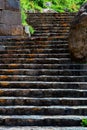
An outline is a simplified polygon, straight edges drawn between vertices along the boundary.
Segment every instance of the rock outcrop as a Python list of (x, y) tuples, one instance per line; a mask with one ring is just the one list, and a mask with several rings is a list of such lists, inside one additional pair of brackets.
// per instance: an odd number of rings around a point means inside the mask
[(71, 55), (74, 59), (74, 60), (83, 61), (87, 61), (87, 3), (86, 3), (82, 5), (79, 11), (72, 22), (71, 25), (69, 36), (69, 47)]
[(19, 0), (0, 0), (0, 35), (23, 35), (23, 28), (21, 24), (21, 15), (20, 11)]

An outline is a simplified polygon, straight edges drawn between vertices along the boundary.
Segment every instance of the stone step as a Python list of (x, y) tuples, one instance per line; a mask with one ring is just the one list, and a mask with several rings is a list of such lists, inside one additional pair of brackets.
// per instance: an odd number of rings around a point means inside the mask
[(36, 115), (40, 115), (38, 116), (43, 115), (48, 116), (52, 115), (50, 116), (58, 115), (56, 116), (60, 115), (58, 116), (62, 115), (60, 116), (68, 115), (66, 116), (71, 115), (71, 116), (74, 115), (80, 115), (84, 116), (87, 115), (87, 106), (82, 106), (84, 107), (80, 106), (76, 106), (72, 107), (66, 106), (0, 106), (0, 114), (3, 115), (8, 115), (6, 116), (15, 115), (30, 115), (28, 116)]
[[(39, 33), (35, 34), (32, 34), (33, 37), (39, 37), (43, 36), (46, 37), (44, 36), (49, 37), (54, 36), (50, 34), (48, 35), (44, 35), (47, 33), (41, 34), (37, 34)], [(68, 35), (53, 35), (56, 36), (64, 38), (68, 38)], [(58, 39), (57, 38), (57, 40), (58, 40)]]
[(4, 46), (5, 50), (10, 49), (8, 50), (13, 50), (17, 49), (15, 50), (22, 49), (28, 49), (28, 48), (32, 50), (33, 48), (33, 50), (37, 49), (35, 50), (40, 49), (45, 49), (43, 50), (48, 49), (64, 49), (62, 48), (67, 49), (68, 48), (68, 44), (58, 44), (60, 45), (56, 44), (52, 45), (48, 43), (49, 44), (43, 45), (23, 45), (25, 46), (21, 45), (17, 45), (13, 46), (14, 45), (10, 46)]
[(74, 98), (68, 97), (52, 98), (48, 97), (50, 98), (46, 97), (48, 98), (37, 98), (29, 97), (25, 97), (21, 96), (23, 97), (0, 97), (0, 106), (18, 106), (18, 105), (22, 106), (26, 105), (27, 106), (59, 106), (57, 105), (61, 106), (59, 105), (64, 106), (86, 106), (87, 104), (87, 98), (79, 98), (75, 97), (77, 98), (73, 97)]
[(32, 81), (1, 81), (0, 83), (0, 87), (3, 88), (23, 88), (23, 89), (27, 88), (30, 89), (28, 88), (37, 89), (46, 89), (44, 88), (48, 89), (50, 88), (53, 89), (57, 89), (55, 88), (59, 89), (57, 88), (62, 89), (79, 89), (77, 88), (82, 89), (87, 89), (87, 82), (48, 82), (36, 81), (38, 82)]
[(39, 32), (45, 30), (51, 32), (56, 32), (57, 31), (61, 33), (63, 31), (64, 32), (68, 32), (70, 28), (70, 24), (68, 25), (66, 26), (68, 27), (63, 27), (60, 25), (56, 27), (57, 26), (50, 26), (52, 25), (48, 26), (40, 26), (42, 25), (38, 26), (40, 25), (35, 26), (33, 25), (36, 32), (38, 29)]
[(49, 31), (52, 31), (52, 29), (55, 30), (60, 31), (64, 30), (68, 30), (70, 27), (71, 22), (65, 22), (65, 20), (62, 24), (62, 22), (56, 22), (55, 24), (49, 23), (43, 23), (45, 24), (41, 23), (37, 23), (37, 27), (35, 24), (35, 22), (30, 21), (31, 25), (36, 29), (36, 28), (39, 29), (37, 28), (49, 29)]
[(70, 13), (65, 14), (59, 13), (61, 14), (55, 13), (40, 13), (42, 14), (38, 13), (28, 13), (30, 12), (27, 13), (29, 19), (30, 17), (29, 16), (31, 16), (35, 18), (36, 20), (36, 18), (41, 17), (41, 20), (45, 18), (48, 19), (48, 18), (51, 19), (51, 18), (55, 20), (55, 19), (59, 18), (57, 19), (64, 18), (71, 18), (75, 16), (77, 14), (68, 14)]
[[(34, 46), (38, 47), (43, 46), (41, 47), (48, 46), (53, 46), (57, 45), (55, 46), (63, 45), (67, 44), (68, 46), (68, 42), (67, 39), (60, 39), (56, 40), (54, 36), (54, 39), (51, 39), (51, 37), (48, 37), (48, 41), (46, 38), (46, 42), (44, 38), (44, 40), (38, 39), (38, 37), (36, 37), (36, 42), (34, 38), (34, 40), (29, 42), (30, 41), (27, 41), (23, 42), (25, 41), (19, 42), (11, 42), (13, 41), (9, 42), (6, 43), (6, 41), (2, 42), (0, 42), (0, 45), (7, 46), (27, 46), (34, 47)], [(30, 37), (33, 38), (35, 37)], [(41, 37), (42, 37), (42, 36), (41, 35)]]
[[(58, 53), (56, 54), (63, 53), (69, 53), (68, 47), (67, 49), (65, 48), (61, 48), (57, 49), (59, 48), (55, 49), (48, 49), (50, 48), (46, 49), (48, 48), (42, 49), (44, 48), (36, 49), (32, 49), (26, 48), (28, 49), (23, 49), (19, 48), (21, 49), (14, 49), (16, 50), (12, 49), (10, 49), (12, 50), (8, 49), (3, 52), (3, 54), (7, 54), (5, 53), (10, 54), (16, 54), (14, 53), (18, 54), (22, 54), (23, 53), (28, 54), (35, 53), (33, 54), (37, 53), (35, 54), (39, 53), (37, 54), (42, 53), (44, 54), (45, 53)], [(2, 54), (2, 52), (1, 50), (0, 54)]]
[(64, 41), (65, 42), (67, 42), (67, 39), (62, 36), (47, 36), (35, 37), (33, 36), (29, 38), (30, 37), (26, 37), (20, 38), (20, 37), (17, 39), (16, 40), (14, 36), (14, 39), (10, 38), (8, 38), (8, 35), (6, 38), (2, 37), (0, 37), (0, 43), (3, 43), (3, 45), (6, 41), (7, 44), (6, 45), (10, 43), (19, 44), (20, 43), (24, 43), (26, 46), (26, 43), (43, 43), (41, 42), (45, 43), (49, 41), (50, 42), (51, 42), (55, 41), (53, 42), (58, 41), (58, 44), (60, 41), (60, 43)]
[(86, 116), (71, 116), (73, 115), (65, 116), (67, 115), (63, 116), (38, 116), (40, 115), (36, 116), (32, 115), (31, 116), (27, 115), (26, 117), (26, 115), (20, 116), (16, 115), (18, 116), (11, 115), (13, 116), (0, 116), (0, 126), (81, 126), (81, 122), (82, 118), (86, 118)]
[(42, 17), (42, 16), (35, 17), (37, 16), (30, 16), (30, 19), (28, 16), (27, 21), (28, 22), (35, 22), (36, 19), (37, 23), (39, 22), (43, 23), (43, 24), (47, 22), (48, 23), (54, 23), (58, 22), (56, 23), (61, 22), (67, 22), (67, 23), (71, 22), (74, 17), (73, 15), (72, 17), (66, 16), (61, 16), (63, 17), (58, 16), (58, 17), (47, 16), (43, 17), (45, 16)]
[(68, 24), (72, 21), (73, 17), (71, 18), (66, 17), (68, 18), (57, 18), (55, 19), (50, 17), (48, 18), (41, 18), (40, 20), (38, 16), (38, 18), (34, 17), (30, 18), (29, 20), (29, 17), (27, 21), (29, 24), (29, 21), (31, 25), (31, 23), (35, 23), (35, 19), (37, 22), (38, 23), (42, 23), (40, 24), (48, 23), (53, 24), (58, 23), (62, 23), (60, 24), (64, 23), (67, 23)]
[(22, 64), (24, 63), (20, 64), (14, 64), (16, 63), (12, 64), (0, 64), (0, 68), (3, 69), (87, 69), (87, 64), (42, 64), (36, 63), (38, 64), (31, 64), (33, 63), (29, 64)]
[(44, 29), (42, 30), (43, 29), (39, 30), (41, 29), (38, 30), (38, 28), (36, 29), (35, 30), (34, 34), (39, 34), (40, 35), (41, 34), (46, 35), (47, 33), (48, 37), (50, 35), (65, 35), (63, 36), (67, 35), (66, 36), (69, 34), (69, 30), (60, 30), (62, 31), (51, 30), (53, 31)]
[(56, 35), (57, 34), (64, 35), (68, 35), (69, 33), (69, 29), (65, 28), (64, 29), (62, 28), (63, 29), (56, 27), (58, 28), (54, 27), (55, 28), (49, 27), (41, 27), (37, 26), (39, 27), (34, 27), (35, 31), (34, 33), (52, 33), (50, 34), (54, 33)]
[(59, 40), (65, 41), (69, 38), (65, 36), (39, 36), (41, 37), (37, 36), (33, 36), (33, 38), (37, 38), (35, 39), (43, 41), (41, 40), (47, 40), (45, 39), (56, 41), (54, 40), (59, 41), (57, 40), (61, 41)]
[(70, 18), (74, 17), (76, 14), (75, 12), (74, 14), (68, 13), (40, 13), (42, 14), (38, 13), (27, 13), (28, 17), (31, 18), (28, 16), (31, 16), (35, 18), (41, 17), (41, 20), (43, 18), (44, 20), (44, 16), (46, 18), (51, 18), (49, 19), (53, 18), (55, 21), (56, 18), (60, 18), (58, 19), (63, 18), (68, 18), (66, 17)]
[(82, 75), (84, 76), (45, 76), (47, 75), (39, 76), (33, 76), (21, 75), (23, 76), (19, 75), (12, 75), (14, 76), (10, 75), (0, 75), (0, 81), (42, 81), (46, 82), (46, 81), (50, 82), (54, 81), (52, 82), (87, 82), (87, 76)]
[(64, 25), (70, 25), (70, 24), (72, 21), (71, 17), (70, 19), (68, 18), (64, 19), (66, 18), (62, 19), (64, 18), (56, 19), (55, 20), (50, 18), (46, 19), (45, 18), (40, 20), (37, 19), (39, 18), (30, 18), (32, 19), (28, 19), (27, 22), (29, 23), (30, 21), (30, 24), (34, 24), (36, 20), (38, 25), (39, 25), (39, 24), (43, 26), (45, 24), (49, 24), (54, 25), (58, 24), (62, 25), (66, 24)]
[(77, 13), (71, 13), (67, 12), (61, 13), (38, 13), (40, 12), (36, 13), (31, 13), (27, 12), (27, 15), (30, 16), (43, 16), (47, 17), (45, 16), (49, 17), (48, 16), (54, 17), (58, 17), (61, 16), (59, 17), (66, 16), (71, 17), (75, 15)]
[(56, 89), (58, 88), (54, 89), (48, 89), (44, 88), (46, 89), (0, 89), (0, 98), (3, 97), (8, 97), (6, 98), (11, 97), (23, 97), (21, 96), (26, 97), (28, 97), (33, 98), (31, 97), (36, 98), (45, 98), (43, 97), (47, 98), (51, 97), (49, 98), (66, 98), (64, 97), (70, 98), (68, 97), (73, 98), (82, 98), (80, 97), (85, 98), (87, 97), (87, 90), (83, 89), (78, 89), (80, 88), (76, 89), (65, 89), (67, 88), (63, 89)]
[(68, 30), (70, 29), (70, 25), (68, 24), (61, 24), (61, 25), (57, 23), (54, 24), (54, 25), (46, 23), (47, 24), (39, 24), (38, 22), (37, 26), (35, 23), (30, 24), (35, 28), (42, 27), (40, 28), (45, 28), (43, 27), (47, 28), (51, 27), (50, 30), (57, 28), (57, 29), (62, 30), (62, 29), (65, 30), (65, 29)]
[(59, 35), (68, 35), (69, 33), (69, 29), (64, 30), (59, 28), (58, 27), (56, 31), (54, 28), (53, 28), (49, 30), (50, 29), (47, 29), (43, 28), (45, 29), (41, 28), (35, 28), (35, 30), (34, 35), (35, 33), (39, 34), (42, 33), (40, 34), (45, 34), (46, 33), (48, 35), (54, 35), (52, 36)]
[(14, 64), (18, 63), (22, 64), (23, 63), (37, 63), (46, 64), (50, 64), (59, 63), (57, 64), (61, 63), (60, 64), (66, 63), (70, 63), (71, 61), (71, 59), (69, 58), (25, 58), (27, 59), (23, 58), (2, 58), (4, 59), (0, 59), (0, 63), (4, 64), (5, 63), (16, 63)]
[(41, 53), (37, 54), (24, 54), (26, 53), (22, 54), (24, 53), (20, 54), (8, 54), (2, 53), (4, 54), (0, 54), (0, 58), (47, 58), (45, 57), (52, 58), (69, 58), (70, 56), (70, 54), (68, 53), (64, 53), (56, 54), (58, 53), (49, 54), (45, 54)]
[[(45, 31), (47, 33), (51, 33), (56, 34), (56, 33), (60, 34), (64, 34), (65, 36), (66, 33), (70, 33), (69, 32), (70, 25), (67, 25), (66, 27), (63, 25), (64, 26), (60, 25), (58, 27), (58, 23), (57, 26), (53, 25), (50, 25), (50, 23), (47, 27), (47, 23), (45, 26), (45, 24), (41, 26), (41, 24), (38, 25), (37, 23), (37, 26), (32, 24), (34, 27), (36, 33), (36, 30), (38, 34), (39, 33)], [(52, 28), (52, 26), (53, 26), (53, 27)]]
[[(58, 42), (57, 41), (47, 41), (45, 42), (45, 41), (42, 41), (42, 42), (31, 42), (31, 43), (24, 43), (22, 42), (22, 43), (17, 43), (15, 44), (15, 43), (8, 43), (8, 44), (4, 43), (1, 44), (4, 48), (14, 48), (15, 49), (20, 47), (20, 48), (31, 48), (32, 49), (32, 48), (36, 48), (37, 49), (37, 48), (43, 48), (43, 49), (45, 48), (48, 47), (48, 48), (51, 48), (51, 47), (53, 48), (56, 49), (56, 48), (65, 48), (68, 47), (68, 43), (66, 42), (64, 43), (64, 41), (62, 42), (60, 41)], [(2, 45), (3, 44), (3, 45)]]
[(45, 33), (47, 32), (43, 33), (37, 33), (37, 32), (32, 35), (34, 36), (42, 36), (40, 35), (45, 36), (66, 36), (67, 38), (68, 34), (69, 33), (64, 34), (66, 33), (60, 33), (62, 34), (58, 33)]
[(31, 23), (31, 24), (34, 28), (35, 30), (39, 30), (38, 29), (42, 31), (43, 30), (47, 29), (48, 30), (49, 28), (49, 32), (50, 31), (54, 30), (54, 33), (56, 29), (61, 35), (61, 31), (63, 30), (66, 31), (64, 30), (68, 31), (69, 31), (70, 27), (70, 24), (62, 24), (58, 23), (57, 25), (57, 23), (53, 25), (54, 24), (47, 24), (47, 23), (42, 25), (41, 23), (37, 23), (37, 27), (35, 24), (36, 23)]
[(19, 129), (24, 130), (87, 130), (87, 128), (85, 127), (80, 127), (82, 126), (78, 127), (79, 126), (73, 127), (74, 126), (68, 127), (61, 127), (53, 126), (55, 127), (47, 126), (48, 127), (44, 126), (41, 127), (37, 126), (29, 126), (31, 127), (27, 126), (23, 126), (25, 127), (21, 126), (17, 127), (18, 126), (13, 127), (9, 126), (11, 127), (0, 127), (0, 130), (10, 130), (8, 129), (13, 130), (21, 130)]
[(84, 74), (85, 77), (87, 73), (87, 70), (85, 69), (78, 69), (80, 68), (76, 69), (70, 69), (72, 68), (67, 69), (63, 69), (65, 68), (61, 69), (46, 69), (42, 68), (44, 69), (0, 69), (0, 74), (4, 72), (9, 74), (12, 73), (13, 74), (14, 72), (14, 74), (18, 73), (16, 74), (20, 73), (21, 75), (21, 71), (23, 73), (24, 72), (26, 74), (30, 74), (35, 73), (33, 74), (38, 74), (38, 73), (43, 75), (44, 74), (48, 74), (48, 75), (52, 73), (52, 76), (54, 73), (55, 77), (57, 75), (63, 74), (65, 76), (64, 74), (73, 74), (71, 76), (75, 75), (73, 76), (80, 76), (75, 74)]
[[(70, 19), (69, 20), (71, 19), (72, 20), (74, 16), (75, 15), (69, 16), (71, 15), (63, 15), (59, 16), (61, 15), (54, 16), (50, 15), (52, 16), (46, 15), (42, 15), (44, 16), (38, 15), (34, 15), (28, 14), (28, 19), (26, 20), (35, 20), (35, 19), (39, 21), (40, 19), (40, 21), (45, 20), (49, 20), (50, 21), (55, 20), (53, 21), (60, 20), (62, 21), (68, 19), (66, 20)], [(38, 18), (42, 17), (41, 18), (41, 19)], [(29, 17), (30, 16), (32, 17)]]
[(62, 76), (81, 76), (79, 75), (83, 76), (82, 75), (86, 76), (87, 74), (87, 70), (85, 69), (79, 69), (81, 70), (77, 69), (73, 69), (75, 70), (69, 69), (52, 69), (54, 70), (50, 69), (0, 69), (0, 75), (19, 75), (23, 76), (21, 75), (35, 76), (44, 76), (42, 75), (53, 76), (51, 75), (55, 76), (59, 76), (57, 75)]
[(57, 39), (58, 37), (58, 41), (62, 42), (60, 41), (67, 41), (67, 39), (63, 37), (54, 36), (52, 37), (53, 36), (49, 37), (44, 36), (46, 37), (43, 36), (39, 37), (30, 37), (32, 38), (26, 37), (16, 37), (15, 39), (15, 37), (1, 36), (0, 39), (1, 44), (2, 43), (6, 42), (8, 44), (9, 43), (13, 43), (13, 42), (17, 44), (18, 43), (26, 43), (27, 42), (28, 43), (35, 42), (39, 43), (37, 42), (43, 42), (41, 41), (45, 42), (43, 41), (47, 42), (45, 41), (51, 41), (51, 40), (55, 41), (56, 40), (57, 41), (56, 37)]
[(49, 33), (54, 33), (52, 32), (57, 33), (62, 33), (60, 34), (65, 33), (67, 33), (65, 32), (69, 33), (69, 30), (65, 29), (58, 29), (53, 27), (51, 31), (51, 28), (45, 29), (46, 28), (42, 28), (40, 31), (40, 28), (35, 28), (35, 32), (40, 33), (46, 32)]
[[(53, 21), (45, 21), (47, 20), (39, 21), (37, 20), (37, 25), (38, 27), (40, 23), (40, 27), (41, 25), (44, 26), (51, 26), (52, 27), (56, 26), (59, 27), (57, 26), (62, 27), (70, 27), (70, 24), (71, 20), (67, 20), (67, 19), (63, 21), (59, 20)], [(36, 20), (37, 19), (34, 20), (29, 20), (28, 23), (29, 21), (31, 25), (34, 25)], [(36, 25), (35, 26), (36, 28)]]
[[(35, 21), (37, 21), (37, 25), (39, 25), (39, 24), (43, 26), (46, 25), (50, 25), (51, 23), (52, 27), (54, 25), (55, 27), (57, 23), (57, 25), (60, 24), (60, 25), (65, 27), (66, 26), (70, 26), (70, 24), (72, 20), (73, 19), (58, 19), (54, 20), (50, 19), (52, 20), (48, 19), (49, 20), (43, 19), (40, 20), (36, 19), (32, 19), (27, 21), (29, 22), (27, 23), (31, 23), (29, 24), (34, 25)], [(36, 25), (35, 24), (35, 26), (36, 26)]]
[[(58, 21), (68, 20), (72, 20), (74, 16), (65, 15), (64, 17), (64, 15), (62, 16), (57, 15), (56, 17), (51, 15), (52, 16), (47, 15), (49, 16), (43, 15), (43, 18), (42, 15), (37, 15), (39, 16), (33, 15), (28, 14), (28, 20), (27, 18), (28, 21), (33, 20), (37, 19), (35, 20), (40, 21), (54, 21), (52, 20), (56, 21), (60, 20)], [(41, 17), (41, 19), (38, 18)], [(32, 17), (29, 17), (30, 16)]]
[[(26, 48), (28, 47), (24, 48), (20, 48), (22, 47), (18, 48), (20, 47), (13, 49), (15, 48), (9, 48), (9, 47), (4, 50), (6, 51), (1, 51), (0, 54), (6, 54), (6, 53), (9, 54), (13, 54), (11, 53), (16, 54), (37, 54), (44, 53), (42, 54), (47, 54), (51, 53), (49, 54), (53, 53), (51, 54), (55, 53), (53, 54), (57, 53), (55, 54), (64, 53), (68, 53), (69, 55), (69, 49), (67, 48), (60, 48), (62, 47), (58, 48), (57, 47), (53, 48), (51, 47), (49, 48), (50, 47), (40, 48), (35, 48), (37, 49), (33, 48), (28, 48), (30, 47)], [(2, 53), (2, 52), (3, 52), (4, 53)]]
[[(67, 19), (71, 19), (76, 15), (70, 15), (72, 16), (68, 15), (61, 15), (61, 16), (57, 14), (56, 16), (50, 15), (40, 14), (42, 15), (37, 15), (29, 14), (28, 12), (28, 20), (30, 20), (34, 18), (34, 19), (38, 19), (40, 17), (42, 18), (40, 20), (42, 21), (45, 17), (45, 19), (50, 21), (51, 20), (58, 20)], [(30, 18), (30, 16), (31, 16), (31, 17)]]
[[(61, 23), (66, 22), (68, 23), (71, 22), (74, 17), (65, 17), (67, 16), (63, 17), (57, 17), (59, 18), (50, 17), (43, 17), (37, 16), (39, 17), (31, 16), (29, 19), (29, 16), (27, 20), (28, 24), (30, 22), (35, 22), (36, 19), (37, 23), (43, 23), (41, 24), (48, 23), (53, 23), (53, 24), (57, 22), (58, 23), (59, 22), (63, 22)], [(40, 18), (40, 19), (39, 20), (39, 18)]]
[[(39, 27), (43, 26), (42, 27), (44, 26), (49, 27), (49, 26), (54, 28), (55, 27), (63, 28), (64, 29), (63, 27), (65, 27), (66, 30), (66, 27), (70, 27), (70, 22), (55, 22), (53, 25), (50, 21), (50, 23), (46, 22), (42, 23), (37, 21), (37, 28), (39, 25)], [(35, 25), (33, 26), (36, 27), (35, 22), (31, 21), (29, 22), (33, 24), (31, 25)]]
[(56, 34), (54, 35), (58, 34), (62, 35), (60, 34), (64, 35), (69, 34), (69, 32), (70, 26), (65, 27), (57, 26), (52, 27), (51, 25), (49, 26), (43, 26), (39, 25), (41, 26), (37, 25), (37, 26), (32, 25), (34, 28), (35, 32), (33, 33), (37, 32), (38, 33), (43, 33), (43, 32), (47, 33)]
[(44, 44), (45, 43), (49, 43), (47, 42), (52, 43), (54, 44), (55, 42), (61, 44), (62, 42), (67, 43), (69, 42), (65, 39), (64, 41), (64, 39), (60, 39), (57, 41), (53, 40), (55, 41), (51, 41), (50, 38), (52, 37), (33, 37), (29, 38), (28, 36), (28, 39), (24, 40), (20, 41), (22, 40), (17, 41), (13, 40), (15, 41), (11, 40), (13, 39), (9, 40), (11, 39), (7, 40), (6, 39), (4, 40), (5, 39), (0, 40), (0, 44), (8, 43), (5, 45), (9, 45), (9, 42), (11, 46), (13, 44), (11, 43), (18, 45), (18, 44), (23, 45), (23, 44), (26, 45), (34, 45), (32, 44), (36, 45), (40, 45), (36, 43), (41, 43), (42, 46), (42, 42)]
[(65, 40), (59, 40), (57, 41), (56, 39), (52, 40), (49, 39), (49, 40), (44, 41), (40, 40), (42, 41), (36, 40), (37, 41), (32, 41), (28, 42), (30, 41), (26, 42), (27, 41), (23, 42), (25, 41), (17, 42), (7, 42), (5, 41), (0, 43), (1, 46), (7, 47), (12, 46), (13, 47), (14, 46), (18, 46), (23, 47), (21, 46), (25, 47), (23, 46), (27, 47), (25, 46), (34, 47), (41, 48), (39, 47), (44, 47), (48, 46), (46, 47), (54, 46), (52, 47), (56, 46), (63, 47), (63, 45), (66, 46), (68, 45), (68, 42)]
[[(42, 37), (40, 36), (45, 37), (51, 37), (51, 40), (52, 38), (54, 41), (56, 37), (57, 39), (57, 40), (65, 38), (63, 39), (66, 39), (68, 38), (68, 33), (65, 35), (56, 33), (58, 34), (55, 35), (56, 34), (52, 35), (54, 34), (48, 33), (35, 33), (31, 35), (33, 36), (31, 37)], [(54, 39), (53, 39), (53, 36), (54, 36)]]
[(22, 48), (21, 47), (19, 48), (15, 48), (15, 49), (11, 47), (11, 48), (9, 47), (4, 49), (6, 50), (5, 51), (10, 52), (14, 51), (13, 52), (17, 51), (21, 52), (19, 51), (26, 51), (24, 52), (28, 51), (32, 51), (30, 52), (34, 51), (39, 52), (37, 51), (41, 50), (47, 53), (53, 51), (55, 51), (56, 54), (56, 52), (61, 53), (60, 51), (65, 51), (63, 50), (69, 51), (68, 48), (64, 48), (60, 46), (58, 49), (58, 47), (56, 48), (57, 47), (53, 48), (48, 47), (40, 48), (31, 48), (27, 47), (26, 49), (26, 47)]
[(43, 24), (38, 23), (36, 27), (35, 23), (31, 23), (35, 30), (39, 30), (40, 31), (45, 30), (49, 30), (51, 32), (55, 31), (53, 32), (57, 31), (61, 34), (63, 30), (64, 32), (66, 31), (64, 30), (69, 31), (70, 27), (70, 24), (62, 24), (58, 23), (57, 25), (57, 23), (53, 25), (54, 24), (46, 24), (48, 23), (41, 25)]
[[(43, 17), (45, 16), (41, 17), (43, 16), (37, 16), (39, 17), (35, 16), (31, 16), (30, 19), (28, 16), (27, 22), (31, 21), (29, 22), (37, 20), (37, 22), (43, 22), (41, 23), (50, 22), (50, 23), (53, 22), (53, 23), (57, 21), (57, 22), (62, 21), (60, 22), (67, 21), (69, 24), (69, 20), (70, 21), (75, 17), (71, 16), (72, 17), (68, 16), (61, 16), (63, 17), (57, 16), (58, 17), (47, 16)], [(42, 19), (39, 19), (40, 18)]]

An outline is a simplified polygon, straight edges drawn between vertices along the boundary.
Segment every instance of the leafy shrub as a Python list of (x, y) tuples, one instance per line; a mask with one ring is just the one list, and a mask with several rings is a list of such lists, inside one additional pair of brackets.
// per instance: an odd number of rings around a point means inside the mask
[(84, 127), (87, 127), (87, 119), (82, 119), (82, 123), (80, 124)]
[[(52, 4), (50, 8), (53, 9), (58, 12), (63, 12), (67, 10), (70, 12), (74, 12), (78, 11), (79, 8), (83, 2), (87, 2), (87, 0), (32, 0), (34, 1), (30, 0), (20, 0), (21, 4), (21, 8), (22, 12), (23, 13), (24, 9), (25, 11), (30, 10), (32, 10), (30, 9), (35, 10), (39, 10), (37, 11), (42, 12), (43, 7), (44, 8), (48, 8), (46, 5), (47, 2), (51, 2)], [(25, 16), (24, 15), (24, 14), (21, 15)]]

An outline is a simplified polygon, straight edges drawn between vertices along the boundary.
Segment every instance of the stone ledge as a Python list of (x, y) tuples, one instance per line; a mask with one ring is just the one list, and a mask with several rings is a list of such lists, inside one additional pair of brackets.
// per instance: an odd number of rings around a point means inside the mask
[(0, 130), (87, 130), (87, 127), (83, 128), (85, 127), (0, 127)]

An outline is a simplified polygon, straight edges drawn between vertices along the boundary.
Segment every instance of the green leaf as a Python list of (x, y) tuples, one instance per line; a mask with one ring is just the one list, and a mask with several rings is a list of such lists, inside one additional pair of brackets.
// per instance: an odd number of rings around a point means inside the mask
[(87, 127), (87, 119), (82, 119), (81, 125), (84, 127)]

